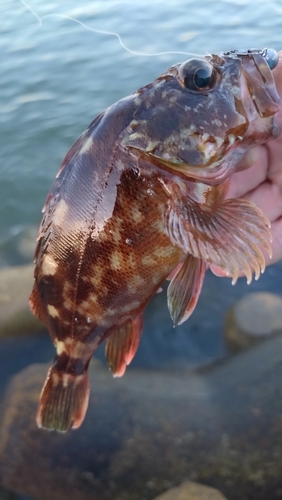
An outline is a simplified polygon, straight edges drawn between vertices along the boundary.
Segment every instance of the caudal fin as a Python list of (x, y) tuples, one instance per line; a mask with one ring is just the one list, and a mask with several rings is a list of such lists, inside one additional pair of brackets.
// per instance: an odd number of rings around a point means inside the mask
[(87, 372), (79, 375), (62, 372), (58, 371), (56, 368), (52, 367), (49, 371), (41, 393), (37, 416), (37, 422), (38, 426), (46, 429), (64, 432), (71, 428), (78, 428), (83, 422), (88, 405), (90, 388), (89, 384), (89, 380)]

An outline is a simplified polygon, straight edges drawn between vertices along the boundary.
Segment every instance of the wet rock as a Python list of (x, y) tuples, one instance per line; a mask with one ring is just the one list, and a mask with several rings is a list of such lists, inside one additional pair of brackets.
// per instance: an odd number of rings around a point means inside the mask
[(33, 332), (42, 331), (44, 327), (40, 321), (31, 313), (28, 303), (28, 299), (33, 285), (33, 279), (34, 265), (27, 265), (8, 268), (4, 268), (0, 270), (0, 336), (20, 335)]
[(282, 297), (268, 292), (258, 292), (249, 294), (238, 300), (228, 312), (226, 317), (225, 328), (226, 337), (229, 345), (232, 350), (238, 350), (249, 346), (260, 340), (268, 338), (272, 335), (278, 333), (282, 333)]
[(122, 379), (113, 379), (107, 369), (94, 363), (90, 371), (91, 389), (90, 403), (86, 418), (80, 429), (63, 434), (41, 430), (36, 427), (35, 418), (40, 390), (47, 371), (47, 365), (34, 365), (16, 375), (10, 385), (3, 411), (3, 418), (0, 430), (0, 478), (3, 485), (14, 492), (25, 495), (35, 500), (120, 500), (151, 500), (187, 480), (217, 488), (228, 500), (282, 498), (282, 385), (282, 337), (275, 337), (235, 356), (227, 362), (200, 374), (183, 371), (176, 372), (129, 370)]
[(158, 496), (153, 500), (226, 500), (226, 497), (217, 490), (213, 488), (192, 482), (186, 482), (179, 486), (180, 487), (173, 488), (163, 494)]

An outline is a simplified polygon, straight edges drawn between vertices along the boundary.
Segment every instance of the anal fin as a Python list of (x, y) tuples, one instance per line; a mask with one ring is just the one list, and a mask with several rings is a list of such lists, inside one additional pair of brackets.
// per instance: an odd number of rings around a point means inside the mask
[(143, 327), (143, 316), (139, 315), (136, 319), (130, 319), (125, 323), (111, 333), (106, 342), (106, 346), (105, 353), (108, 365), (115, 377), (120, 377), (124, 374), (127, 365), (129, 365), (135, 355), (138, 348)]
[(172, 279), (167, 290), (168, 306), (170, 314), (175, 325), (179, 325), (188, 319), (194, 310), (200, 295), (207, 266), (203, 260), (197, 258), (190, 254), (186, 258), (176, 275)]
[(89, 380), (87, 372), (80, 374), (68, 373), (57, 370), (55, 367), (51, 367), (48, 373), (40, 398), (39, 406), (37, 414), (37, 422), (38, 426), (49, 430), (56, 430), (61, 432), (65, 432), (71, 428), (78, 428), (83, 422), (88, 405), (89, 395), (90, 389), (89, 384)]

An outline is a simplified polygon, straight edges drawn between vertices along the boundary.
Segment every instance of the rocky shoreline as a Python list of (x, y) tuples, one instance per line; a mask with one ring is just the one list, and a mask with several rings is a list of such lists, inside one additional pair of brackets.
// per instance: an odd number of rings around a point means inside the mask
[[(2, 486), (33, 500), (113, 500), (151, 500), (185, 481), (190, 481), (216, 488), (229, 500), (247, 499), (272, 500), (282, 497), (281, 466), (282, 462), (282, 336), (277, 336), (236, 355), (226, 362), (201, 372), (181, 371), (177, 372), (130, 369), (121, 380), (113, 379), (108, 370), (97, 361), (93, 360), (90, 372), (91, 388), (90, 404), (85, 421), (80, 429), (63, 434), (38, 429), (35, 422), (39, 393), (48, 368), (47, 364), (30, 366), (15, 376), (10, 383), (5, 401), (0, 431), (0, 473)], [(175, 496), (164, 496), (164, 500), (182, 498), (175, 489)], [(209, 498), (204, 496), (186, 496), (186, 500)]]
[[(1, 404), (0, 441), (0, 498), (4, 500), (60, 500), (64, 497), (73, 500), (258, 500), (282, 498), (281, 468), (282, 464), (282, 390), (280, 381), (282, 374), (282, 297), (263, 290), (248, 294), (233, 302), (226, 315), (225, 326), (225, 342), (228, 347), (219, 364), (216, 356), (212, 363), (204, 363), (192, 370), (189, 364), (172, 369), (166, 366), (161, 369), (132, 365), (121, 380), (114, 380), (103, 364), (94, 358), (90, 373), (92, 390), (89, 411), (82, 427), (65, 435), (43, 431), (36, 427), (35, 416), (39, 394), (48, 366), (44, 364), (28, 365), (36, 360), (52, 358), (53, 350), (49, 337), (43, 333), (44, 327), (30, 312), (28, 303), (33, 277), (33, 264), (0, 270), (0, 334), (2, 358), (0, 369), (2, 390), (6, 367), (12, 377), (9, 383), (5, 399)], [(167, 334), (169, 326), (164, 327), (166, 308), (164, 297), (155, 296), (155, 300), (160, 309), (151, 309), (148, 320), (151, 337), (147, 336), (144, 349), (146, 354), (162, 330), (162, 342), (173, 343), (173, 334)], [(23, 354), (25, 345), (30, 345), (31, 356), (19, 365), (19, 357)], [(180, 344), (182, 338), (178, 331)]]

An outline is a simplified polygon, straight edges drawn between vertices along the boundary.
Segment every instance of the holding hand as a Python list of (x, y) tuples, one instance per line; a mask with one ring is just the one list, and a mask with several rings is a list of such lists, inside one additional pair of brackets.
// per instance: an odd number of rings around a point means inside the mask
[[(243, 169), (235, 173), (231, 180), (228, 197), (233, 198), (243, 198), (252, 201), (262, 210), (264, 214), (271, 222), (272, 244), (273, 255), (271, 259), (265, 252), (266, 265), (279, 261), (282, 257), (282, 134), (278, 138), (261, 146), (256, 146), (247, 153), (239, 165)], [(279, 64), (273, 71), (278, 93), (282, 98), (282, 51), (279, 51)], [(276, 116), (275, 120), (282, 132), (282, 107)], [(211, 266), (212, 271), (217, 275), (221, 276), (225, 276), (221, 269), (215, 266)]]

